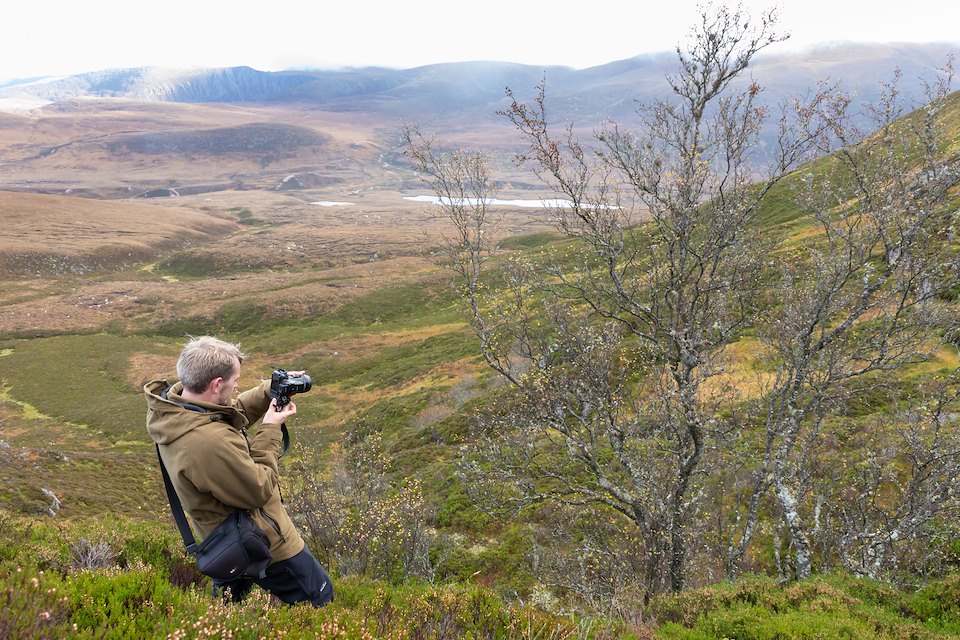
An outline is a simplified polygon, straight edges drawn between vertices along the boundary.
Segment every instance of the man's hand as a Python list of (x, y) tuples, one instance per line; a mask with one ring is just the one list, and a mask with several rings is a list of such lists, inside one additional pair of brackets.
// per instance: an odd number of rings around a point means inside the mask
[(282, 409), (278, 411), (276, 405), (276, 398), (271, 398), (270, 407), (262, 419), (262, 423), (267, 424), (274, 424), (278, 425), (283, 423), (286, 419), (296, 414), (296, 407), (295, 403), (291, 401), (285, 405)]

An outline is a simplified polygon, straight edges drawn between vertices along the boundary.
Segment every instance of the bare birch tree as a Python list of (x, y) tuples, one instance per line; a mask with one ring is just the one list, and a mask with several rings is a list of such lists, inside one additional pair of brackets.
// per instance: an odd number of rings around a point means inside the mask
[(686, 49), (677, 48), (680, 72), (668, 78), (676, 102), (658, 101), (640, 108), (642, 131), (637, 135), (610, 124), (598, 133), (591, 150), (580, 143), (569, 127), (560, 140), (552, 137), (546, 113), (544, 84), (533, 106), (514, 101), (505, 113), (530, 147), (522, 157), (550, 188), (567, 201), (550, 212), (559, 230), (578, 242), (575, 257), (566, 256), (541, 273), (531, 264), (513, 263), (496, 299), (481, 300), (480, 255), (487, 249), (475, 225), (487, 216), (482, 204), (474, 204), (469, 217), (463, 215), (458, 176), (482, 175), (482, 170), (457, 171), (465, 156), (455, 155), (440, 163), (431, 144), (414, 128), (406, 129), (413, 159), (438, 194), (451, 194), (448, 214), (457, 232), (459, 256), (455, 261), (487, 361), (518, 388), (520, 399), (494, 432), (500, 436), (488, 446), (496, 465), (478, 465), (488, 480), (515, 487), (518, 504), (547, 500), (603, 504), (635, 523), (642, 532), (647, 564), (645, 583), (650, 592), (685, 587), (690, 514), (697, 500), (707, 442), (712, 433), (725, 428), (718, 408), (731, 400), (732, 389), (705, 385), (724, 366), (724, 349), (755, 313), (763, 257), (768, 249), (753, 223), (764, 194), (801, 160), (813, 140), (804, 127), (782, 127), (775, 159), (759, 184), (749, 157), (769, 112), (757, 101), (762, 89), (752, 82), (738, 92), (730, 88), (759, 50), (784, 38), (775, 31), (776, 14), (767, 12), (755, 26), (740, 12), (723, 8), (703, 16)]
[(951, 73), (949, 67), (939, 81), (927, 87), (927, 103), (908, 120), (895, 81), (886, 86), (879, 104), (870, 108), (877, 128), (867, 136), (849, 125), (850, 99), (840, 93), (819, 116), (826, 126), (819, 150), (828, 156), (807, 168), (797, 203), (815, 224), (816, 232), (778, 254), (780, 275), (776, 284), (778, 307), (761, 315), (756, 324), (770, 374), (763, 382), (762, 405), (758, 408), (767, 435), (760, 464), (753, 474), (753, 489), (743, 515), (740, 541), (731, 546), (731, 564), (740, 567), (754, 534), (763, 497), (772, 490), (788, 533), (797, 578), (809, 577), (812, 566), (810, 537), (819, 500), (814, 476), (818, 442), (830, 417), (842, 414), (858, 386), (883, 384), (892, 371), (929, 359), (953, 333), (953, 321), (944, 297), (958, 283), (956, 258), (948, 240), (957, 215), (947, 209), (948, 191), (959, 180), (955, 170), (942, 157), (937, 117), (946, 104)]
[(914, 400), (903, 409), (868, 426), (869, 445), (851, 451), (848, 462), (840, 467), (841, 472), (826, 489), (833, 519), (832, 536), (828, 538), (842, 566), (855, 573), (877, 579), (896, 577), (898, 572), (915, 576), (943, 573), (943, 562), (958, 535), (960, 516), (960, 430), (957, 418), (956, 371), (941, 383), (911, 394)]
[[(673, 97), (640, 105), (636, 131), (610, 122), (585, 145), (569, 125), (556, 136), (548, 117), (545, 81), (530, 105), (514, 99), (502, 114), (514, 124), (528, 149), (519, 156), (562, 201), (548, 215), (570, 242), (536, 258), (502, 258), (494, 284), (489, 260), (495, 255), (489, 205), (496, 189), (482, 153), (442, 152), (414, 126), (403, 130), (414, 164), (444, 204), (453, 232), (447, 247), (486, 360), (513, 389), (481, 417), (475, 450), (466, 452), (461, 466), (471, 489), (517, 509), (549, 502), (605, 510), (628, 523), (647, 594), (686, 587), (694, 539), (706, 534), (701, 515), (717, 513), (728, 576), (745, 567), (761, 524), (782, 525), (794, 578), (810, 575), (821, 506), (839, 523), (846, 516), (817, 474), (829, 462), (823, 430), (849, 407), (859, 387), (884, 384), (877, 376), (925, 360), (951, 335), (943, 295), (958, 282), (947, 242), (955, 222), (942, 206), (956, 173), (938, 156), (936, 118), (946, 96), (947, 83), (932, 85), (929, 105), (910, 130), (897, 122), (903, 114), (894, 83), (875, 112), (879, 131), (868, 138), (849, 128), (850, 96), (822, 86), (805, 98), (780, 105), (776, 143), (761, 149), (760, 136), (773, 111), (761, 103), (762, 87), (743, 77), (754, 54), (781, 39), (772, 10), (754, 24), (740, 10), (722, 7), (704, 12), (686, 48), (677, 47), (679, 70), (667, 78)], [(762, 204), (773, 188), (784, 189), (788, 175), (796, 190), (795, 205), (816, 224), (806, 237), (786, 243), (759, 223)], [(746, 394), (730, 371), (733, 345), (756, 343), (757, 390)], [(801, 177), (790, 173), (817, 154), (831, 154)], [(848, 525), (844, 545), (860, 536)], [(716, 494), (729, 480), (736, 492)], [(912, 513), (940, 515), (934, 507)], [(923, 529), (915, 516), (909, 530)]]

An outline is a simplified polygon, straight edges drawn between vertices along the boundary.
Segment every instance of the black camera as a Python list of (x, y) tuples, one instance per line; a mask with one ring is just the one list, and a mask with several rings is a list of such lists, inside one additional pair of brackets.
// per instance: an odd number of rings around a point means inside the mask
[(304, 374), (299, 376), (291, 376), (284, 370), (278, 369), (273, 371), (271, 380), (270, 397), (276, 399), (276, 407), (278, 411), (291, 401), (291, 396), (298, 393), (302, 393), (310, 390), (312, 386), (312, 381), (309, 375)]

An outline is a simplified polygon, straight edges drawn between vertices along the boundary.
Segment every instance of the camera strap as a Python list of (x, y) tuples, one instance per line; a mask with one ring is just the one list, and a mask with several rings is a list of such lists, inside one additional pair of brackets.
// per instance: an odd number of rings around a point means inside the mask
[(278, 457), (283, 457), (288, 451), (290, 447), (290, 438), (288, 430), (284, 421), (280, 426), (282, 438), (282, 447)]
[[(210, 411), (200, 406), (184, 402), (177, 402), (170, 399), (168, 395), (174, 385), (170, 385), (159, 394), (164, 399), (173, 402), (186, 409), (197, 412), (206, 413)], [(285, 421), (280, 425), (282, 440), (282, 446), (278, 457), (282, 457), (289, 451), (291, 439)]]

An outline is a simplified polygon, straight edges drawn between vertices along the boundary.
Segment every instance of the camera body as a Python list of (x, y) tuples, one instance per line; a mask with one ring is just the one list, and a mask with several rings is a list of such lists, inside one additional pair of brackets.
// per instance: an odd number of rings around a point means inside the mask
[(312, 381), (309, 375), (304, 374), (300, 376), (290, 376), (284, 369), (278, 369), (273, 371), (271, 379), (270, 397), (276, 399), (276, 409), (280, 410), (291, 401), (291, 396), (298, 393), (302, 393), (310, 390), (312, 386)]

